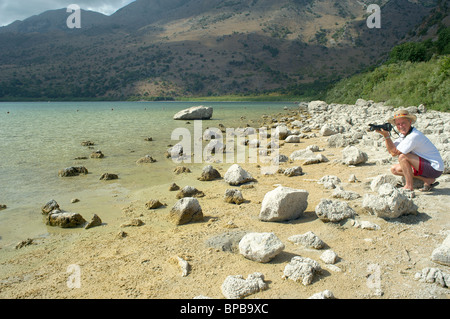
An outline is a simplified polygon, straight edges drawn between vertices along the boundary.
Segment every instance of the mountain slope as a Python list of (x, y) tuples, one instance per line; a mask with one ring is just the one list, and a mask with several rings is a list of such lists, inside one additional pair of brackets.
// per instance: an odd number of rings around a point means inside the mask
[[(67, 19), (71, 13), (67, 13), (67, 9), (65, 7), (64, 9), (52, 10), (47, 11), (39, 15), (36, 15), (28, 18), (23, 21), (16, 21), (7, 26), (0, 28), (0, 33), (12, 32), (17, 33), (34, 33), (32, 32), (47, 33), (57, 31), (71, 31), (67, 26)], [(87, 29), (101, 25), (107, 20), (107, 16), (96, 12), (81, 10), (82, 26)]]
[(54, 30), (23, 27), (16, 23), (14, 33), (0, 27), (0, 99), (59, 99), (90, 98), (113, 99), (215, 95), (234, 94), (258, 94), (272, 92), (301, 95), (311, 87), (322, 88), (328, 83), (352, 74), (386, 59), (388, 52), (435, 7), (437, 1), (406, 1), (381, 1), (382, 29), (369, 29), (366, 25), (367, 12), (363, 2), (345, 0), (337, 2), (326, 0), (281, 0), (276, 2), (267, 0), (222, 1), (216, 0), (137, 0), (108, 17), (101, 17), (91, 24), (83, 25), (86, 14), (82, 13), (82, 29), (67, 31), (64, 27)]

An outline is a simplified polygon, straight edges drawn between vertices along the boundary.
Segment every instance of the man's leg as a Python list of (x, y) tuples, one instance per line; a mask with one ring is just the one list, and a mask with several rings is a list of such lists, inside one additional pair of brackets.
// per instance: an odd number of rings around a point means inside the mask
[(396, 175), (403, 176), (405, 177), (405, 184), (404, 189), (413, 190), (413, 177), (414, 179), (413, 170), (413, 166), (417, 170), (419, 170), (420, 158), (416, 155), (410, 153), (408, 154), (399, 154), (399, 164), (395, 165), (391, 168), (391, 172)]

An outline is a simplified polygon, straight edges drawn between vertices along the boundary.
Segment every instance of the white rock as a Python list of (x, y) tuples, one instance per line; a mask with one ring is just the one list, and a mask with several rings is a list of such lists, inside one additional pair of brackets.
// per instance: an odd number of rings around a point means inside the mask
[(232, 276), (228, 276), (223, 283), (221, 287), (222, 294), (228, 299), (240, 299), (244, 297), (258, 292), (264, 290), (268, 288), (267, 284), (264, 281), (264, 274), (256, 272), (251, 274), (245, 279), (240, 275)]
[(305, 190), (291, 188), (280, 186), (265, 194), (260, 210), (259, 219), (263, 221), (285, 221), (299, 218), (307, 208), (308, 204), (307, 200), (309, 193)]
[(356, 147), (354, 146), (347, 146), (342, 152), (343, 162), (344, 164), (349, 165), (356, 165), (365, 163), (368, 159), (368, 155), (364, 152), (363, 152)]
[(173, 118), (175, 120), (198, 120), (209, 119), (212, 117), (213, 111), (213, 107), (197, 106), (196, 107), (192, 107), (187, 109), (185, 109), (175, 114)]
[(290, 131), (286, 125), (282, 124), (283, 125), (278, 125), (275, 129), (274, 134), (273, 132), (273, 137), (280, 139), (278, 140), (283, 140), (287, 138), (290, 134)]
[(369, 221), (355, 221), (353, 226), (357, 228), (367, 229), (368, 230), (378, 230), (382, 228), (380, 226)]
[(319, 258), (327, 264), (334, 264), (337, 262), (338, 258), (337, 254), (334, 251), (330, 250), (326, 250)]
[(363, 200), (363, 208), (372, 214), (377, 216), (377, 217), (389, 219), (393, 218), (397, 218), (403, 215), (412, 214), (416, 214), (418, 209), (417, 205), (410, 198), (404, 194), (404, 192), (394, 187), (390, 184), (382, 184), (378, 190), (378, 196), (369, 194), (365, 194)]
[(309, 299), (335, 299), (335, 298), (332, 292), (328, 290), (325, 290), (325, 291), (318, 293), (315, 294), (308, 298)]
[(399, 182), (399, 179), (393, 175), (387, 174), (382, 174), (384, 175), (379, 175), (373, 179), (370, 185), (372, 191), (377, 192), (380, 186), (387, 183), (390, 184), (395, 187)]
[(239, 243), (239, 252), (245, 257), (251, 260), (263, 263), (267, 263), (284, 250), (285, 246), (277, 236), (273, 233), (248, 233), (243, 237)]
[(315, 209), (316, 215), (324, 222), (338, 222), (345, 219), (353, 217), (357, 214), (346, 202), (336, 200), (322, 199)]
[(289, 264), (285, 266), (282, 278), (285, 279), (290, 279), (296, 282), (300, 282), (301, 281), (304, 286), (311, 284), (314, 278), (314, 275), (322, 270), (319, 263), (309, 258), (305, 257), (296, 256), (291, 259)]
[(237, 164), (233, 164), (227, 171), (224, 176), (224, 180), (231, 185), (238, 185), (255, 180), (250, 173), (245, 170)]
[(291, 135), (289, 136), (285, 139), (286, 144), (287, 143), (299, 143), (301, 139), (299, 135)]
[(293, 235), (287, 239), (295, 244), (300, 244), (308, 248), (321, 249), (325, 246), (325, 244), (317, 235), (310, 231), (306, 233), (301, 235)]
[(311, 101), (308, 105), (308, 112), (312, 113), (319, 112), (327, 111), (328, 107), (328, 105), (326, 102), (322, 101)]
[(326, 125), (323, 125), (320, 131), (320, 134), (323, 136), (329, 136), (333, 135), (337, 133), (333, 127), (329, 124), (324, 124)]
[(428, 267), (423, 269), (421, 273), (416, 273), (415, 275), (415, 279), (423, 282), (430, 283), (434, 283), (438, 284), (444, 288), (448, 288), (450, 285), (450, 274), (446, 273), (441, 270), (437, 268)]
[(331, 175), (324, 175), (318, 182), (318, 184), (322, 184), (326, 189), (333, 189), (337, 187), (337, 185), (341, 183), (341, 181), (337, 176)]
[(432, 256), (431, 257), (432, 261), (443, 265), (450, 266), (450, 235), (448, 235), (441, 245), (432, 252)]

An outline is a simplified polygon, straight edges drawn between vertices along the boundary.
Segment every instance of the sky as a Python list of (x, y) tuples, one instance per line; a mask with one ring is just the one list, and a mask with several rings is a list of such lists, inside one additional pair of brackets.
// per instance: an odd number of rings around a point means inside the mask
[(0, 0), (0, 26), (5, 26), (17, 20), (23, 20), (34, 15), (37, 15), (48, 10), (52, 10), (66, 8), (71, 4), (77, 4), (81, 9), (94, 11), (109, 15), (135, 0)]

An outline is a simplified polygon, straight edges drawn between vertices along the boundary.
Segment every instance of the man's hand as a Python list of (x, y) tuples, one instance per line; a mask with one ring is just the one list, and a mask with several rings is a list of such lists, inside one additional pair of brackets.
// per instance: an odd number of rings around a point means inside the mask
[(390, 136), (390, 132), (386, 131), (382, 129), (378, 130), (375, 131), (380, 134), (385, 138), (388, 138)]

